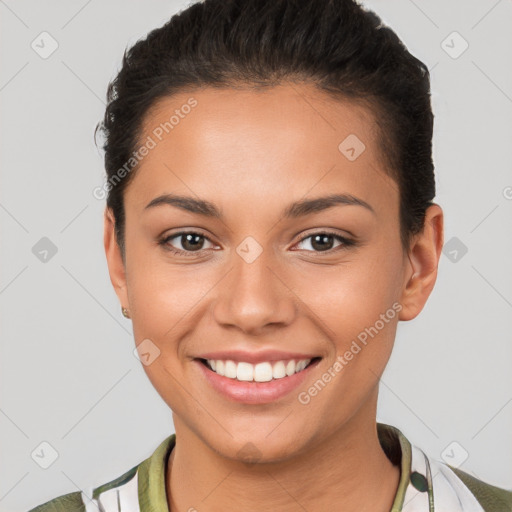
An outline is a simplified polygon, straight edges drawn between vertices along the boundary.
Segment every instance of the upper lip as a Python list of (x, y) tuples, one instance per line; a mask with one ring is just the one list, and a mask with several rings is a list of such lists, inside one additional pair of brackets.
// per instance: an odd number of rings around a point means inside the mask
[(272, 362), (284, 360), (289, 360), (293, 359), (297, 361), (299, 360), (312, 359), (316, 357), (321, 357), (316, 354), (299, 353), (271, 350), (263, 350), (256, 352), (252, 352), (236, 350), (229, 350), (225, 351), (219, 351), (206, 353), (197, 357), (197, 359), (222, 360), (232, 360), (236, 362), (247, 362), (252, 364), (256, 364), (262, 362)]

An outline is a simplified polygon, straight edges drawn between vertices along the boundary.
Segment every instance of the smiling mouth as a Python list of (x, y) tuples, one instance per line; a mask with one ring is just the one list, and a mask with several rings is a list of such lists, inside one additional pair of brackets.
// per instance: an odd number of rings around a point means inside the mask
[(231, 360), (198, 359), (199, 361), (211, 371), (218, 375), (242, 382), (267, 382), (282, 379), (303, 371), (307, 368), (317, 363), (322, 357), (316, 357), (309, 359), (302, 359), (298, 360), (294, 359), (275, 361), (261, 362), (256, 364), (252, 364), (247, 362), (238, 362)]

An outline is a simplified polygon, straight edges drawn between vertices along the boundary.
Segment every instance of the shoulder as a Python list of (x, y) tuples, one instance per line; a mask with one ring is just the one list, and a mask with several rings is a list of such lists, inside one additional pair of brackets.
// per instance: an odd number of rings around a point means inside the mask
[(160, 443), (156, 449), (150, 456), (127, 471), (120, 476), (104, 484), (62, 495), (39, 505), (27, 512), (95, 512), (99, 511), (104, 512), (132, 512), (140, 509), (149, 510), (160, 509), (164, 510), (167, 503), (165, 491), (165, 473), (167, 458), (175, 444), (176, 434), (171, 434)]
[(85, 505), (82, 498), (82, 494), (79, 490), (75, 492), (69, 493), (55, 498), (32, 509), (28, 512), (86, 512)]
[(512, 512), (512, 489), (506, 489), (492, 485), (477, 478), (457, 468), (447, 465), (447, 466), (470, 491), (475, 497), (483, 508), (485, 512)]
[(119, 491), (123, 490), (123, 497), (129, 493), (133, 498), (137, 499), (137, 481), (136, 476), (140, 463), (132, 468), (119, 477), (109, 482), (88, 490), (91, 492), (77, 491), (62, 495), (52, 499), (28, 511), (29, 512), (87, 512), (86, 503), (90, 501), (96, 501), (101, 494), (103, 500), (109, 501), (110, 496), (117, 498)]
[[(398, 428), (387, 425), (381, 425), (379, 434), (388, 450), (393, 441), (391, 434), (399, 439), (400, 443), (402, 471), (409, 472), (409, 484), (404, 494), (406, 503), (415, 498), (415, 508), (422, 499), (417, 497), (423, 495), (423, 505), (425, 510), (440, 510), (454, 512), (512, 512), (512, 488), (507, 489), (496, 486), (479, 479), (472, 475), (435, 457), (430, 456), (419, 447), (410, 443), (407, 438)], [(418, 484), (411, 479), (413, 475), (422, 477)], [(384, 430), (389, 431), (388, 439), (382, 435)]]
[(460, 469), (444, 462), (428, 457), (433, 486), (434, 504), (450, 505), (450, 509), (473, 512), (512, 512), (512, 489), (498, 487), (479, 479)]

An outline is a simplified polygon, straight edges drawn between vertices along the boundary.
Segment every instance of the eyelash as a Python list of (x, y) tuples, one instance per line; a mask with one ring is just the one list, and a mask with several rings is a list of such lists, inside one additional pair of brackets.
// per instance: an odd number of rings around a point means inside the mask
[[(192, 231), (183, 231), (185, 232), (180, 232), (164, 237), (158, 240), (158, 245), (163, 247), (166, 250), (178, 256), (195, 257), (204, 249), (197, 251), (184, 251), (168, 245), (169, 241), (180, 236), (191, 234), (198, 235), (211, 242), (208, 237), (198, 232)], [(319, 254), (331, 254), (336, 251), (346, 249), (349, 247), (357, 245), (355, 241), (341, 236), (335, 232), (327, 231), (318, 231), (304, 237), (297, 242), (298, 244), (317, 235), (324, 235), (331, 236), (341, 242), (343, 245), (324, 251), (307, 251), (312, 252)]]

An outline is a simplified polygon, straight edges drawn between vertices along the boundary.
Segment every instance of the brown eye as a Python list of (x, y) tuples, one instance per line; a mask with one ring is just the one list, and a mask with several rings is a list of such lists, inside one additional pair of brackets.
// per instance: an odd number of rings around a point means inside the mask
[(191, 255), (191, 253), (197, 253), (204, 249), (205, 241), (213, 245), (208, 239), (208, 238), (201, 234), (196, 232), (180, 232), (163, 238), (159, 243), (161, 245), (167, 250), (171, 251), (173, 253), (183, 255)]
[(311, 246), (316, 250), (323, 251), (332, 249), (334, 243), (334, 239), (331, 235), (321, 234), (310, 236), (311, 240)]
[[(324, 232), (319, 232), (303, 238), (299, 243), (303, 243), (308, 240), (310, 240), (309, 245), (312, 248), (313, 252), (327, 252), (333, 250), (342, 249), (349, 246), (354, 245), (353, 241), (334, 233)], [(340, 242), (336, 247), (334, 245), (336, 241)], [(305, 250), (311, 250), (307, 246)]]
[(191, 233), (187, 234), (183, 234), (178, 237), (185, 251), (195, 251), (203, 248), (204, 242), (204, 238), (202, 235)]

